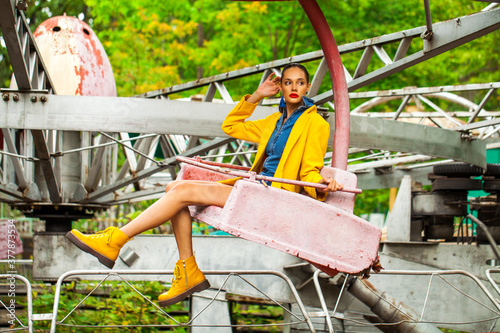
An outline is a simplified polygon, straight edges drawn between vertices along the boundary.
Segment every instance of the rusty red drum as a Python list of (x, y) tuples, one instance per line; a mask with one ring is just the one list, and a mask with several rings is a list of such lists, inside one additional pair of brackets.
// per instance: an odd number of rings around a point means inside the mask
[(111, 64), (101, 43), (92, 29), (84, 22), (74, 17), (66, 16), (57, 16), (47, 20), (38, 26), (34, 33), (34, 37), (58, 95), (109, 96), (116, 96), (116, 86)]

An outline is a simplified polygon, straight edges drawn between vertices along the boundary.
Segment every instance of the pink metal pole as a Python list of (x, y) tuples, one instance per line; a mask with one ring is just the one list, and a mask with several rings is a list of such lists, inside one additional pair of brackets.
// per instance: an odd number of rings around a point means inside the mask
[[(307, 182), (295, 180), (278, 178), (260, 175), (253, 172), (246, 172), (249, 170), (245, 170), (245, 172), (226, 169), (224, 167), (234, 168), (235, 166), (233, 165), (222, 163), (216, 163), (208, 161), (204, 161), (199, 158), (189, 158), (181, 156), (176, 156), (176, 160), (209, 170), (236, 177), (240, 177), (252, 180), (277, 182), (305, 187), (311, 187), (319, 189), (324, 189), (328, 186), (324, 184)], [(339, 191), (358, 194), (362, 193), (362, 189), (345, 187)], [(242, 170), (242, 167), (236, 166), (236, 169)]]
[(347, 84), (345, 77), (343, 65), (340, 56), (337, 45), (329, 26), (323, 13), (315, 0), (298, 0), (306, 13), (314, 28), (320, 42), (329, 69), (332, 82), (335, 105), (335, 129), (333, 149), (333, 156), (331, 166), (339, 169), (346, 170), (347, 166), (349, 142), (350, 130), (350, 111)]

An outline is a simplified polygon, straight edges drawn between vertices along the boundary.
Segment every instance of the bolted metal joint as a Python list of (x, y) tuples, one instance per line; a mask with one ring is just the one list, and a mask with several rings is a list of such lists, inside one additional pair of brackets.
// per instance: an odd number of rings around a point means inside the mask
[(44, 95), (40, 97), (40, 101), (43, 103), (47, 102), (48, 100), (47, 96)]
[(37, 96), (31, 96), (30, 98), (31, 102), (35, 103), (36, 101), (37, 103)]
[(474, 141), (478, 139), (477, 137), (472, 135), (468, 133), (462, 133), (461, 135), (461, 139), (463, 140)]
[(13, 101), (18, 102), (20, 98), (19, 99), (19, 95), (15, 93), (14, 95), (13, 93)]
[(2, 96), (3, 101), (7, 101), (5, 102), (9, 101), (9, 94), (7, 93), (3, 93)]
[(432, 40), (433, 35), (433, 31), (432, 30), (428, 30), (426, 31), (420, 35), (421, 39), (429, 41)]
[(24, 1), (21, 0), (16, 3), (16, 8), (21, 11), (26, 11), (28, 7), (28, 4)]

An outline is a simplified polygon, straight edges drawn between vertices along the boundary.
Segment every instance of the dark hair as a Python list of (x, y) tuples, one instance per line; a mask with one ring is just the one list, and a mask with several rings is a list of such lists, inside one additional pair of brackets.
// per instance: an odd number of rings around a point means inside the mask
[(283, 77), (286, 70), (290, 69), (291, 68), (297, 68), (301, 69), (304, 73), (305, 74), (307, 83), (309, 83), (309, 73), (307, 69), (301, 64), (297, 63), (292, 63), (285, 65), (282, 71), (281, 77)]

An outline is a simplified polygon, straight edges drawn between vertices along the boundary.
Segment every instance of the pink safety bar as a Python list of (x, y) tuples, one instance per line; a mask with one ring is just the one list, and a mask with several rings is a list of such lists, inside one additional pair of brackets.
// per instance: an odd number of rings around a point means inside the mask
[[(278, 178), (260, 175), (254, 172), (250, 171), (251, 168), (223, 163), (219, 163), (208, 161), (204, 161), (199, 157), (189, 158), (178, 156), (177, 155), (176, 160), (193, 165), (236, 177), (239, 177), (255, 181), (267, 181), (276, 182), (300, 186), (303, 187), (310, 187), (320, 189), (325, 189), (327, 185), (318, 183), (314, 183), (287, 179)], [(345, 187), (340, 191), (358, 194), (362, 193), (362, 189)], [(225, 169), (226, 168), (230, 168), (249, 171), (250, 172), (242, 172)]]
[[(378, 267), (378, 254), (381, 232), (379, 228), (354, 215), (353, 211), (355, 194), (348, 192), (330, 192), (324, 203), (305, 195), (262, 185), (248, 176), (236, 182), (224, 207), (210, 206), (189, 206), (190, 212), (193, 217), (228, 233), (302, 258), (331, 276), (341, 272), (352, 274), (366, 273), (372, 268)], [(204, 180), (217, 181), (234, 177), (233, 171), (180, 157), (179, 160), (186, 161), (176, 179), (189, 180)], [(356, 188), (357, 176), (344, 170), (325, 166), (321, 171), (322, 177), (330, 177), (350, 188)], [(214, 171), (214, 167), (223, 170)], [(304, 183), (308, 186), (312, 183)]]

